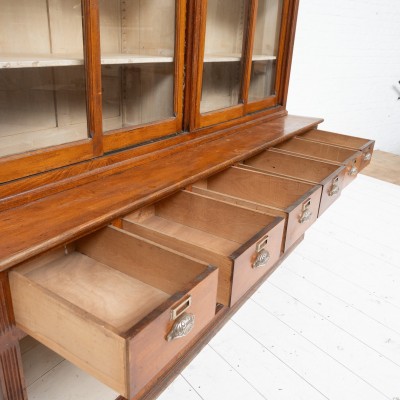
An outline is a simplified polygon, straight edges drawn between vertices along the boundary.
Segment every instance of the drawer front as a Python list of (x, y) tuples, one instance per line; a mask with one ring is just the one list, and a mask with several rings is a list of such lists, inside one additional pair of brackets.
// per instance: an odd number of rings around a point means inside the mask
[(343, 165), (338, 171), (338, 173), (332, 175), (322, 183), (322, 191), (319, 211), (318, 216), (323, 215), (321, 214), (334, 203), (339, 197), (344, 186), (344, 182), (347, 170)]
[(353, 136), (340, 134), (332, 132), (321, 130), (312, 130), (300, 135), (300, 137), (306, 139), (323, 143), (330, 144), (350, 149), (358, 150), (362, 152), (363, 154), (362, 162), (360, 166), (360, 171), (364, 168), (370, 163), (372, 156), (375, 142), (373, 140), (361, 138)]
[(289, 249), (305, 232), (317, 219), (320, 203), (322, 188), (321, 186), (317, 186), (311, 190), (296, 203), (288, 212), (285, 245), (285, 251)]
[(345, 165), (346, 172), (345, 173), (343, 183), (343, 188), (345, 187), (353, 181), (358, 175), (358, 174), (362, 168), (363, 158), (363, 153), (359, 151), (355, 153), (353, 157), (349, 159)]
[(256, 283), (273, 268), (280, 257), (285, 224), (284, 220), (280, 218), (280, 221), (266, 228), (267, 233), (260, 238), (254, 243), (246, 244), (231, 256), (233, 263), (233, 274), (231, 296), (231, 306), (235, 303)]
[[(218, 279), (218, 269), (200, 278), (195, 287), (183, 296), (178, 294), (171, 299), (171, 305), (167, 308), (163, 307), (154, 311), (140, 324), (132, 329), (132, 336), (129, 340), (128, 358), (129, 356), (130, 398), (145, 391), (147, 386), (157, 379), (164, 369), (172, 364), (184, 352), (186, 347), (192, 342), (211, 321), (215, 315), (216, 305), (216, 295)], [(174, 320), (172, 314), (176, 311), (179, 316)], [(190, 329), (191, 324), (193, 326), (188, 334), (184, 336), (186, 329)]]
[(365, 147), (362, 150), (363, 155), (362, 156), (362, 161), (361, 165), (360, 170), (362, 170), (370, 164), (372, 157), (374, 149), (374, 145), (375, 143), (374, 141), (370, 141), (370, 143)]

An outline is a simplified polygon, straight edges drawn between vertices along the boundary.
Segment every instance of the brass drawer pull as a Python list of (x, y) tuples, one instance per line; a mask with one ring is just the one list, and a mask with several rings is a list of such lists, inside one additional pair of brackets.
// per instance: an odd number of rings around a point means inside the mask
[(349, 176), (353, 176), (357, 175), (358, 171), (357, 167), (354, 164), (348, 173)]
[(364, 156), (364, 161), (370, 161), (372, 157), (372, 155), (369, 151), (368, 153), (365, 153)]
[(194, 326), (195, 318), (194, 314), (188, 313), (184, 313), (177, 319), (176, 320), (171, 330), (168, 334), (166, 338), (167, 341), (169, 342), (176, 339), (184, 337), (190, 333)]
[(331, 188), (328, 193), (329, 196), (333, 196), (339, 193), (340, 189), (339, 182), (339, 178), (337, 177), (333, 180)]
[(311, 205), (311, 199), (308, 199), (303, 205), (302, 212), (299, 218), (299, 223), (301, 224), (311, 219), (312, 215), (313, 215), (310, 209), (309, 208)]
[(256, 269), (266, 266), (270, 258), (270, 254), (267, 250), (263, 249), (257, 254), (256, 260), (253, 262), (252, 266), (255, 270)]

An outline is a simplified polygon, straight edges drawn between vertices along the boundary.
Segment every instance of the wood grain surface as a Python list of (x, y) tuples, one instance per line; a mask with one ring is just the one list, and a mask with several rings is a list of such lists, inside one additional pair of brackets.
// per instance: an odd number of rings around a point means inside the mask
[(133, 210), (174, 192), (201, 178), (208, 176), (287, 138), (317, 125), (321, 120), (311, 118), (293, 117), (284, 117), (233, 134), (160, 159), (102, 177), (95, 176), (87, 183), (16, 208), (0, 212), (0, 228), (3, 234), (3, 239), (0, 244), (0, 269), (3, 270), (32, 256), (92, 231)]

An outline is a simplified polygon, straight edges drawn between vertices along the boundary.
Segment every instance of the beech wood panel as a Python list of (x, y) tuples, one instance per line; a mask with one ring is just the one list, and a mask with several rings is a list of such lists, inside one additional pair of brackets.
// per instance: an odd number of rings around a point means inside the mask
[[(192, 185), (192, 190), (199, 193), (253, 209), (285, 217), (286, 221), (285, 239), (283, 249), (289, 248), (306, 230), (317, 218), (322, 190), (321, 186), (265, 173), (260, 171), (251, 171), (247, 169), (238, 167), (232, 167), (207, 179), (202, 180)], [(303, 222), (300, 221), (304, 206), (310, 201), (308, 208), (311, 213), (311, 218)]]
[[(339, 197), (343, 184), (343, 180), (346, 172), (345, 167), (297, 156), (290, 154), (285, 154), (271, 150), (267, 150), (249, 159), (243, 161), (241, 165), (247, 168), (264, 171), (270, 173), (302, 180), (316, 184), (320, 184), (323, 186), (320, 207), (318, 215), (320, 215)], [(334, 191), (331, 189), (338, 189)]]
[[(279, 258), (284, 226), (283, 220), (266, 214), (240, 207), (190, 192), (184, 191), (167, 198), (153, 205), (137, 211), (123, 218), (123, 228), (151, 240), (205, 261), (219, 268), (218, 302), (227, 305), (232, 305), (238, 299), (239, 293), (232, 296), (231, 289), (232, 279), (239, 280), (235, 286), (244, 287), (241, 293), (246, 290), (265, 273), (268, 267), (255, 270), (250, 267), (257, 253), (256, 249), (256, 242), (267, 235), (269, 236), (268, 250), (271, 258), (268, 264), (270, 267)], [(245, 272), (236, 272), (237, 267)]]
[[(113, 170), (104, 176), (92, 176), (83, 184), (14, 209), (10, 209), (0, 213), (0, 227), (3, 237), (0, 243), (0, 271), (49, 249), (95, 230), (113, 220), (138, 208), (168, 195), (204, 177), (208, 176), (257, 153), (321, 122), (319, 119), (291, 117), (278, 119), (224, 136), (218, 139), (179, 151), (155, 160), (151, 157), (149, 162), (118, 172)], [(53, 217), (48, 219), (50, 209)]]

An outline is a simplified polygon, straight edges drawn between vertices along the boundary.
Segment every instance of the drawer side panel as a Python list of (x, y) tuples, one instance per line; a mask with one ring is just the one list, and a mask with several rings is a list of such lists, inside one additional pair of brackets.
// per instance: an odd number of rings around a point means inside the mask
[(40, 342), (71, 362), (95, 377), (118, 392), (126, 396), (126, 343), (124, 339), (93, 322), (90, 317), (76, 307), (70, 305), (14, 270), (10, 274), (10, 283), (15, 317), (17, 326)]

